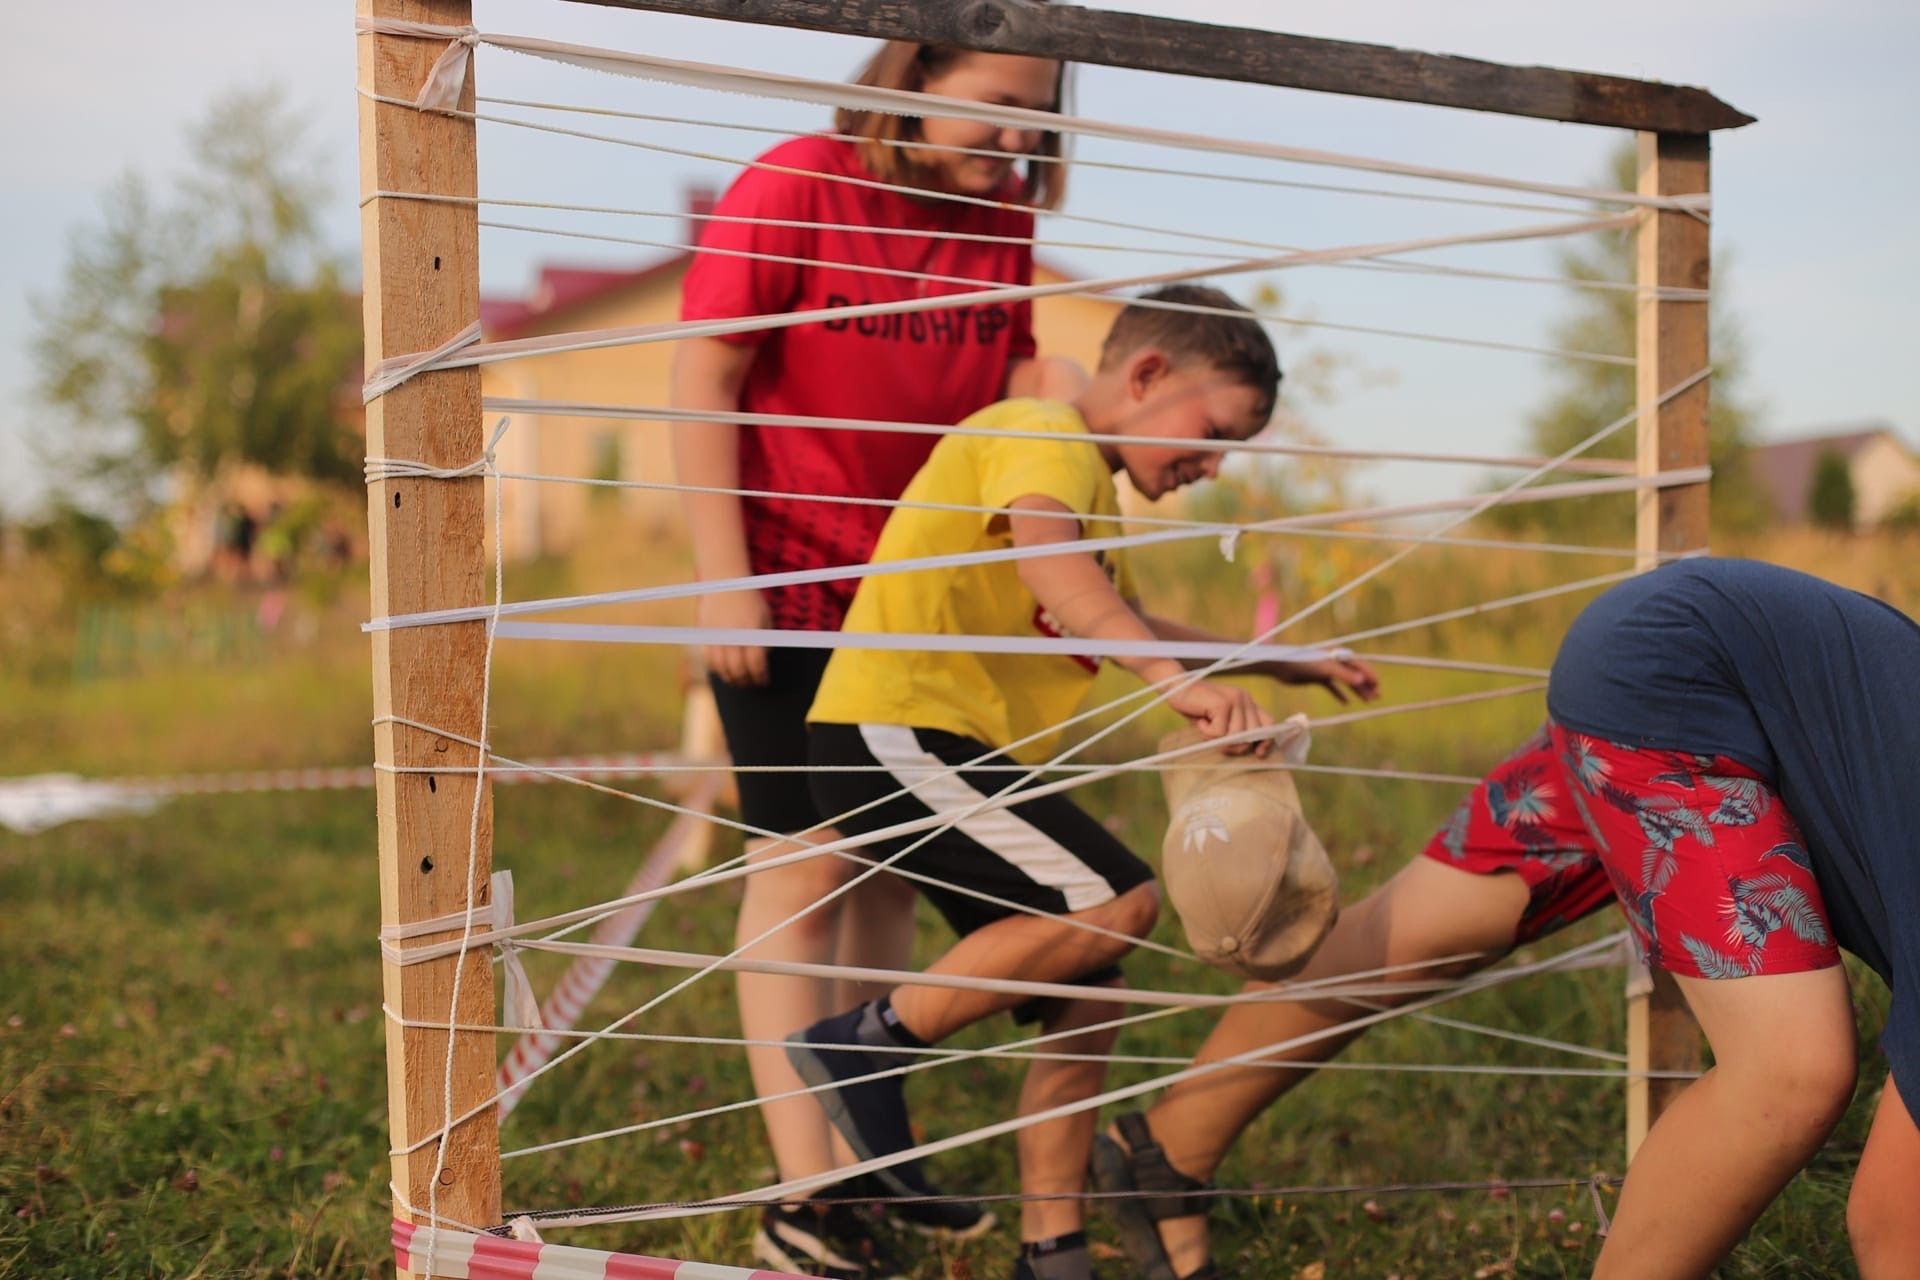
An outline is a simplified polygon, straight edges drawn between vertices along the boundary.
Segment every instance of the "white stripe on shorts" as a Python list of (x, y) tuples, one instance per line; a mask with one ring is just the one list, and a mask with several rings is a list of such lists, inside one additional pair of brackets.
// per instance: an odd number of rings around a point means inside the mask
[[(1038, 884), (1061, 892), (1069, 912), (1091, 909), (1112, 900), (1114, 893), (1108, 881), (1049, 835), (1007, 808), (984, 810), (953, 822), (954, 828), (1014, 866)], [(871, 756), (893, 773), (897, 782), (926, 807), (943, 816), (969, 809), (987, 798), (954, 771), (954, 766), (923, 749), (911, 727), (894, 724), (861, 723), (858, 729)]]

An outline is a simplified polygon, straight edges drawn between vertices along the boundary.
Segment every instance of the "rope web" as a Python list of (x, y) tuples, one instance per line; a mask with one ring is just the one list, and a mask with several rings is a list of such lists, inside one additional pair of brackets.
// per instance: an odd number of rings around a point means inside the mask
[[(502, 493), (506, 486), (559, 484), (994, 514), (1008, 509), (686, 484), (665, 478), (609, 479), (502, 468), (495, 453), (514, 422), (547, 419), (747, 424), (769, 428), (952, 436), (970, 431), (950, 424), (856, 420), (488, 395), (483, 407), (500, 420), (482, 456), (449, 468), (404, 458), (368, 458), (366, 480), (485, 478), (493, 504), (493, 600), (484, 606), (373, 618), (369, 631), (480, 621), (487, 625), (486, 673), (499, 642), (883, 648), (1172, 657), (1203, 663), (1174, 680), (1131, 689), (994, 754), (1070, 729), (1080, 736), (1031, 767), (987, 760), (928, 770), (887, 800), (964, 771), (1004, 776), (1004, 785), (964, 810), (829, 839), (850, 813), (793, 836), (712, 813), (721, 763), (683, 759), (649, 765), (648, 773), (693, 780), (677, 800), (597, 779), (595, 769), (529, 762), (498, 752), (489, 738), (485, 687), (479, 737), (396, 716), (384, 722), (474, 747), (479, 777), (541, 776), (671, 817), (669, 835), (620, 896), (527, 921), (512, 919), (510, 887), (499, 878), (492, 905), (382, 931), (386, 959), (403, 967), (488, 950), (503, 972), (506, 1010), (496, 1023), (457, 1022), (458, 988), (443, 1020), (386, 1016), (401, 1027), (513, 1036), (518, 1065), (486, 1099), (455, 1103), (449, 1035), (441, 1124), (394, 1155), (423, 1151), (480, 1113), (509, 1110), (532, 1087), (596, 1045), (647, 1044), (741, 1049), (773, 1043), (739, 1036), (672, 1034), (648, 1027), (648, 1016), (717, 973), (749, 972), (1084, 998), (1079, 986), (756, 959), (754, 947), (883, 871), (1025, 914), (1047, 913), (896, 865), (966, 818), (1127, 774), (1194, 768), (1183, 757), (1220, 744), (1101, 761), (1088, 754), (1120, 742), (1173, 691), (1250, 662), (1355, 652), (1369, 661), (1503, 680), (1474, 691), (1317, 717), (1310, 727), (1337, 741), (1344, 726), (1540, 693), (1545, 671), (1515, 664), (1421, 656), (1354, 646), (1598, 589), (1636, 572), (1630, 566), (1306, 643), (1289, 642), (1309, 622), (1427, 548), (1502, 549), (1558, 558), (1645, 559), (1633, 548), (1473, 536), (1464, 527), (1494, 508), (1702, 483), (1704, 468), (1646, 472), (1590, 453), (1638, 421), (1630, 411), (1552, 457), (1343, 448), (1286, 441), (1219, 442), (1255, 456), (1473, 466), (1505, 477), (1476, 494), (1239, 522), (1130, 513), (1123, 534), (1074, 542), (523, 600), (505, 598)], [(1529, 221), (1446, 235), (1310, 248), (1076, 213), (1041, 213), (1043, 221), (1139, 237), (1136, 241), (999, 237), (1022, 246), (1174, 258), (1173, 268), (1027, 286), (890, 268), (857, 267), (919, 284), (924, 297), (712, 321), (591, 330), (487, 342), (474, 326), (433, 351), (396, 358), (369, 372), (369, 401), (425, 371), (1050, 297), (1115, 299), (1117, 292), (1171, 282), (1313, 268), (1565, 288), (1568, 280), (1431, 261), (1432, 253), (1629, 230), (1649, 208), (1707, 217), (1706, 201), (1544, 183), (943, 99), (935, 110), (911, 94), (533, 39), (362, 19), (361, 30), (448, 43), (418, 100), (375, 100), (468, 118), (491, 128), (531, 131), (689, 159), (778, 170), (762, 161), (552, 122), (576, 118), (790, 135), (802, 130), (513, 98), (483, 98), (472, 113), (456, 108), (467, 61), (478, 44), (606, 73), (785, 102), (941, 115), (1180, 151), (1184, 164), (1072, 160), (1121, 173), (1444, 205)], [(1381, 548), (1378, 560), (1237, 644), (1124, 644), (995, 636), (871, 635), (551, 621), (555, 613), (1070, 554), (1213, 541), (1228, 561), (1247, 539), (1337, 539)], [(1444, 967), (1486, 957), (1458, 956), (1220, 995), (1194, 989), (1125, 989), (1110, 995), (1125, 1011), (1091, 1029), (1120, 1029), (1252, 1001), (1342, 1001), (1355, 1012), (1340, 1025), (1213, 1062), (1126, 1052), (1100, 1056), (1153, 1074), (1089, 1098), (925, 1142), (906, 1152), (711, 1198), (532, 1209), (516, 1216), (552, 1229), (702, 1215), (801, 1197), (835, 1182), (1236, 1067), (1614, 1079), (1630, 1075), (1621, 1053), (1447, 1017), (1437, 1007), (1508, 983), (1621, 961), (1624, 934), (1610, 934), (1541, 960), (1510, 961), (1457, 980), (1439, 976)], [(634, 945), (648, 911), (768, 870), (828, 857), (848, 863), (854, 874), (804, 911), (720, 954)], [(1273, 1061), (1277, 1054), (1403, 1017), (1563, 1056), (1560, 1065)], [(1271, 314), (1261, 321), (1577, 362), (1631, 364), (1631, 358), (1467, 335)], [(908, 1075), (968, 1062), (1086, 1061), (1054, 1044), (1090, 1030), (1080, 1027), (973, 1048), (926, 1048), (865, 1078)], [(502, 1151), (504, 1162), (618, 1140), (739, 1112), (772, 1099), (748, 1097)], [(699, 826), (798, 846), (749, 866), (744, 854), (672, 879), (675, 847)], [(601, 1026), (572, 1025), (611, 973), (625, 963), (682, 975)], [(654, 220), (686, 214), (499, 195), (466, 198), (383, 189), (365, 197)], [(1389, 176), (1414, 184), (1404, 188), (1190, 168), (1195, 153)], [(1299, 772), (1466, 786), (1474, 776), (1370, 764), (1314, 763)], [(570, 958), (574, 965), (541, 1019), (519, 959), (524, 952)], [(683, 244), (484, 218), (480, 226), (498, 232), (684, 250)], [(907, 236), (925, 231), (699, 213), (702, 220)], [(811, 172), (805, 176), (988, 207), (999, 202)], [(1134, 944), (1196, 975), (1204, 965), (1186, 949), (1148, 938)], [(1697, 299), (1705, 293), (1585, 279), (1575, 287)], [(1287, 1193), (1455, 1189), (1492, 1182), (1283, 1189)], [(405, 1207), (435, 1226), (480, 1229), (443, 1218), (435, 1200)], [(1662, 390), (1661, 406), (1708, 378), (1704, 368)], [(846, 262), (776, 255), (781, 264), (849, 268)], [(481, 791), (477, 786), (471, 838), (479, 840)], [(1072, 928), (1110, 934), (1086, 921), (1055, 917)], [(428, 1229), (427, 1270), (441, 1233)], [(1273, 1194), (1270, 1187), (1205, 1195)], [(906, 842), (883, 857), (871, 846)], [(457, 928), (455, 940), (419, 941)]]

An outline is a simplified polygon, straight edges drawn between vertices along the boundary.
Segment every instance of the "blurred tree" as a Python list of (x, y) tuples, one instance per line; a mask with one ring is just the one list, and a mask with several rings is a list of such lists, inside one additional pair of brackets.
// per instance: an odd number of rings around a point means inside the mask
[[(1742, 332), (1725, 309), (1727, 271), (1724, 254), (1715, 259), (1711, 333), (1713, 368), (1709, 430), (1710, 459), (1713, 467), (1711, 519), (1715, 533), (1751, 532), (1770, 520), (1768, 504), (1747, 464), (1747, 442), (1756, 414), (1739, 389), (1744, 362)], [(1554, 371), (1555, 393), (1528, 421), (1533, 450), (1544, 455), (1556, 455), (1632, 410), (1637, 394), (1632, 366), (1564, 361)], [(1554, 346), (1582, 351), (1632, 356), (1635, 352), (1636, 294), (1630, 291), (1579, 289), (1575, 308), (1552, 329)], [(1503, 510), (1501, 522), (1547, 529), (1564, 536), (1592, 536), (1622, 526), (1622, 499), (1598, 498)], [(1634, 240), (1630, 234), (1611, 234), (1592, 238), (1561, 253), (1561, 272), (1571, 281), (1630, 281), (1634, 279)], [(1631, 191), (1637, 184), (1637, 162), (1634, 144), (1626, 143), (1611, 155), (1606, 184)], [(1632, 457), (1636, 435), (1628, 426), (1588, 452), (1590, 457)]]
[(1855, 525), (1856, 497), (1850, 469), (1845, 457), (1835, 450), (1825, 450), (1817, 458), (1808, 498), (1808, 512), (1813, 524), (1823, 528), (1841, 531), (1851, 531)]
[(74, 233), (59, 293), (34, 300), (38, 391), (55, 413), (40, 429), (36, 449), (61, 486), (120, 518), (140, 509), (175, 467), (202, 478), (235, 461), (341, 483), (355, 479), (358, 448), (342, 416), (341, 393), (360, 354), (356, 300), (342, 290), (340, 265), (322, 242), (316, 218), (327, 194), (302, 123), (273, 89), (231, 93), (217, 101), (191, 133), (192, 170), (162, 199), (137, 174), (124, 177), (107, 193), (100, 221)]

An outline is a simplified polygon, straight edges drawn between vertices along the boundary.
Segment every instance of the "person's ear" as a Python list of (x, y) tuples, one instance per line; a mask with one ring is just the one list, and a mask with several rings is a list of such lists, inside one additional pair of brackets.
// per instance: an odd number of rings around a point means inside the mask
[(1132, 399), (1141, 400), (1168, 375), (1172, 366), (1165, 354), (1157, 349), (1149, 347), (1136, 352), (1129, 358), (1126, 368), (1126, 385)]

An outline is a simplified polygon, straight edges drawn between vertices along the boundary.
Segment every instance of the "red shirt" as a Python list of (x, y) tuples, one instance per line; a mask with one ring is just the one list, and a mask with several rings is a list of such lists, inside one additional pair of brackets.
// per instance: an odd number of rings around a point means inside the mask
[[(747, 169), (716, 206), (717, 214), (925, 230), (925, 235), (871, 235), (858, 232), (709, 221), (700, 248), (726, 248), (820, 260), (809, 267), (698, 252), (683, 285), (682, 318), (706, 320), (934, 296), (990, 286), (930, 282), (850, 270), (834, 264), (883, 267), (1020, 285), (1031, 283), (1031, 246), (953, 239), (955, 232), (1031, 238), (1032, 214), (939, 201), (792, 174)], [(759, 346), (741, 393), (742, 411), (950, 424), (1003, 397), (1009, 363), (1035, 353), (1029, 301), (807, 324), (724, 339)], [(791, 427), (740, 427), (741, 486), (752, 490), (897, 498), (939, 437)], [(751, 568), (758, 573), (865, 563), (889, 510), (809, 501), (747, 498), (742, 506)], [(768, 591), (775, 627), (837, 630), (858, 584), (847, 580)], [(853, 144), (808, 135), (774, 147), (761, 160), (797, 169), (871, 179)]]

